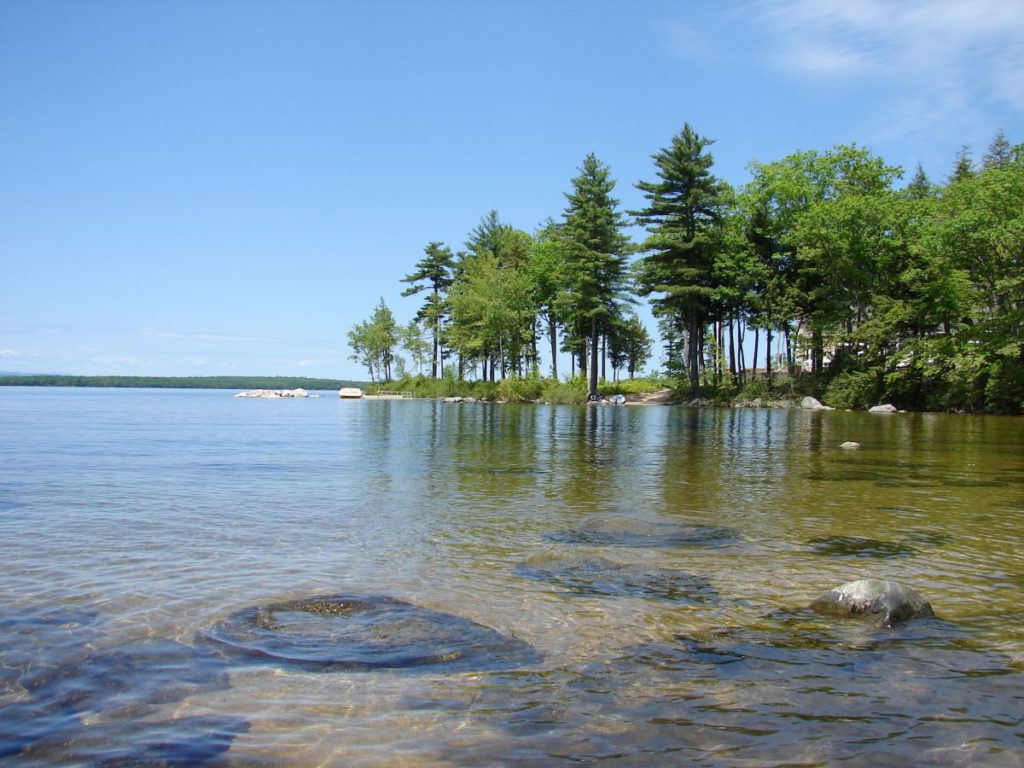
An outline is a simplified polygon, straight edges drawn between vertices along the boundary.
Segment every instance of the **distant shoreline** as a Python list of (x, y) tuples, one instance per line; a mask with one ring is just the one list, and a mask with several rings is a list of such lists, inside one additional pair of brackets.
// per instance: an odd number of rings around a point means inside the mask
[(224, 389), (278, 389), (337, 390), (343, 387), (366, 387), (368, 382), (300, 377), (267, 376), (196, 376), (174, 377), (138, 376), (88, 376), (45, 374), (27, 375), (0, 375), (0, 386), (69, 387), (122, 388)]

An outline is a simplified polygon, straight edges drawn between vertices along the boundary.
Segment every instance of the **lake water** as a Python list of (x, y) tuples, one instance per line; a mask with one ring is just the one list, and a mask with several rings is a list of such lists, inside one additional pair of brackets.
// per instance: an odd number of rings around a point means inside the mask
[[(1024, 765), (1024, 420), (996, 417), (828, 412), (443, 404), (429, 401), (243, 400), (223, 391), (0, 389), (0, 757), (6, 764), (460, 766), (596, 764), (621, 766)], [(867, 575), (905, 582), (929, 599), (938, 617), (886, 628), (810, 614), (802, 608), (832, 587)], [(347, 597), (317, 603), (290, 602), (323, 595)], [(846, 439), (862, 443), (856, 452), (838, 448)]]

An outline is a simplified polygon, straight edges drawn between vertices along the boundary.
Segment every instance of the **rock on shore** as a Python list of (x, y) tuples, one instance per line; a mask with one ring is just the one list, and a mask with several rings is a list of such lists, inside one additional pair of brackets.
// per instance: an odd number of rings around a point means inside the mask
[(805, 396), (801, 401), (800, 406), (802, 409), (809, 410), (835, 410), (832, 407), (825, 405), (812, 396)]
[(271, 390), (259, 389), (238, 393), (233, 396), (243, 398), (266, 398), (270, 399), (279, 398), (305, 398), (309, 396), (307, 391), (302, 388), (298, 388), (291, 390)]

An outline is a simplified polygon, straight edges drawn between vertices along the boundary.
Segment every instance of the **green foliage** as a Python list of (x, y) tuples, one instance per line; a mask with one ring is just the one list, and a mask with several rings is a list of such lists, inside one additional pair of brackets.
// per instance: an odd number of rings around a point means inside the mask
[(611, 382), (604, 382), (601, 387), (602, 394), (606, 396), (617, 394), (630, 395), (636, 395), (648, 393), (664, 389), (670, 389), (675, 385), (675, 380), (656, 377), (643, 377)]
[[(611, 194), (616, 184), (610, 177), (610, 168), (599, 161), (594, 154), (588, 154), (579, 170), (580, 174), (572, 179), (572, 191), (565, 194), (568, 204), (565, 210), (561, 251), (565, 260), (567, 281), (563, 303), (564, 310), (577, 338), (589, 338), (590, 350), (588, 395), (597, 396), (597, 349), (601, 334), (609, 332), (623, 296), (626, 274), (626, 259), (632, 245), (622, 231), (627, 221), (617, 209), (619, 202)], [(580, 368), (588, 366), (584, 347)]]
[(614, 319), (608, 338), (608, 349), (609, 361), (615, 372), (625, 368), (630, 379), (634, 378), (636, 372), (642, 369), (651, 356), (653, 341), (637, 315), (631, 312)]
[(526, 378), (513, 377), (505, 379), (498, 383), (495, 395), (496, 399), (512, 402), (532, 402), (542, 399), (544, 384), (540, 377), (536, 375), (532, 375)]
[(824, 392), (824, 401), (833, 407), (844, 408), (868, 408), (879, 403), (880, 393), (877, 374), (872, 371), (854, 371), (850, 370), (839, 374), (829, 383)]
[(999, 357), (990, 364), (987, 373), (988, 374), (984, 392), (986, 409), (993, 412), (1010, 413), (1024, 413), (1024, 364), (1018, 351), (1017, 355), (1008, 355)]
[[(402, 282), (411, 283), (410, 287), (402, 292), (402, 296), (412, 296), (424, 290), (429, 290), (428, 298), (417, 313), (416, 320), (422, 322), (430, 332), (432, 337), (431, 374), (436, 379), (443, 354), (441, 339), (443, 328), (443, 321), (447, 313), (446, 293), (453, 280), (453, 257), (450, 249), (441, 242), (431, 242), (424, 249), (425, 256), (416, 265), (416, 270), (402, 279)], [(411, 338), (411, 331), (407, 331), (407, 338)]]
[(713, 157), (706, 149), (713, 141), (697, 134), (687, 122), (668, 148), (661, 149), (653, 157), (659, 181), (637, 183), (648, 201), (647, 207), (634, 213), (638, 223), (646, 226), (649, 233), (641, 248), (646, 254), (636, 266), (641, 295), (654, 295), (653, 303), (661, 316), (673, 318), (671, 322), (694, 343), (686, 344), (687, 357), (685, 368), (690, 381), (690, 392), (696, 392), (699, 382), (700, 345), (697, 341), (707, 325), (717, 298), (714, 262), (723, 242), (721, 228), (729, 188), (710, 173)]
[[(642, 256), (627, 275), (626, 260), (631, 251), (607, 166), (588, 154), (573, 181), (561, 222), (549, 221), (532, 237), (502, 222), (493, 210), (483, 218), (450, 268), (451, 282), (434, 288), (444, 303), (420, 312), (448, 320), (440, 334), (457, 358), (457, 374), (494, 381), (470, 384), (447, 377), (438, 392), (511, 400), (553, 399), (573, 402), (583, 381), (559, 382), (555, 362), (559, 350), (572, 353), (591, 396), (598, 393), (598, 355), (603, 341), (616, 379), (624, 368), (632, 377), (650, 357), (652, 340), (634, 314), (626, 311), (630, 278), (651, 301), (666, 354), (660, 364), (686, 398), (699, 394), (719, 402), (809, 393), (837, 407), (866, 407), (886, 400), (906, 408), (1017, 412), (1024, 408), (1024, 160), (1024, 146), (1013, 146), (1000, 131), (977, 167), (964, 148), (951, 178), (944, 185), (931, 182), (920, 165), (905, 188), (895, 188), (903, 172), (857, 144), (795, 153), (771, 163), (751, 163), (751, 182), (735, 192), (712, 175), (711, 141), (687, 126), (654, 156), (656, 180), (638, 182), (647, 206), (633, 215), (647, 230)], [(447, 263), (440, 243), (430, 243), (426, 258), (406, 281), (432, 287), (430, 264)], [(551, 347), (552, 380), (533, 376), (541, 344)], [(409, 331), (405, 345), (415, 365), (422, 365), (422, 343)], [(750, 337), (759, 360), (748, 370)], [(605, 382), (605, 394), (624, 389)]]
[(483, 364), (485, 377), (493, 376), (499, 368), (503, 379), (510, 371), (520, 375), (534, 363), (533, 341), (537, 317), (540, 312), (533, 265), (534, 243), (528, 234), (501, 222), (495, 211), (490, 211), (473, 231), (467, 244), (468, 252), (461, 253), (455, 269), (456, 277), (448, 293), (450, 320), (447, 335), (449, 347), (460, 357), (460, 369)]
[(370, 319), (357, 324), (348, 332), (349, 344), (354, 353), (349, 358), (367, 366), (372, 382), (382, 381), (389, 382), (392, 378), (392, 364), (394, 360), (394, 351), (399, 342), (400, 330), (391, 311), (382, 297)]
[(556, 404), (578, 404), (586, 401), (588, 393), (588, 381), (582, 377), (578, 376), (564, 381), (553, 379), (547, 380), (542, 390), (541, 397), (545, 402)]
[(740, 401), (751, 401), (757, 399), (764, 401), (771, 397), (771, 392), (766, 378), (752, 376), (747, 378), (735, 394), (734, 399)]

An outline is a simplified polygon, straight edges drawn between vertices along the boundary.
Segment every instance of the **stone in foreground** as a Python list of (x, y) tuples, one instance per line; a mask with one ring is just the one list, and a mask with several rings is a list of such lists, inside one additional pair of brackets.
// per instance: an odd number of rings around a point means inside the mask
[(445, 665), (446, 669), (511, 669), (536, 660), (538, 656), (529, 645), (513, 637), (507, 637), (490, 628), (459, 616), (433, 610), (384, 595), (323, 595), (243, 609), (220, 621), (204, 636), (244, 656), (319, 671), (395, 668)]
[(818, 613), (835, 616), (864, 616), (877, 619), (880, 624), (887, 626), (914, 618), (934, 618), (932, 607), (919, 593), (898, 582), (876, 579), (864, 579), (846, 583), (832, 590), (810, 604), (810, 608)]

